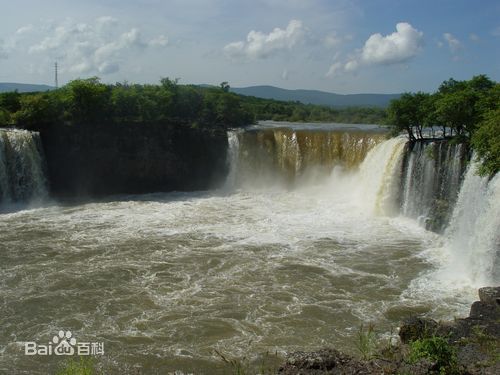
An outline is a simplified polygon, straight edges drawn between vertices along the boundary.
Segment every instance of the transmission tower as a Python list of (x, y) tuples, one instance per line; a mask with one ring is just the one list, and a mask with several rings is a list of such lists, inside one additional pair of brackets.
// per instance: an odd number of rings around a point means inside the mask
[(55, 68), (55, 86), (57, 90), (58, 88), (58, 65), (56, 61), (54, 66)]

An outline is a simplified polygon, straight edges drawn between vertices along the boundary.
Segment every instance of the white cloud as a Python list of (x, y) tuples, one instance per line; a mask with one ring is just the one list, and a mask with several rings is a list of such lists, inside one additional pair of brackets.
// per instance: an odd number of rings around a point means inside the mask
[(331, 77), (336, 75), (336, 73), (342, 70), (343, 66), (344, 65), (340, 62), (334, 62), (330, 67), (327, 73), (326, 74), (327, 77)]
[(138, 28), (132, 28), (128, 30), (124, 30), (116, 19), (112, 17), (106, 16), (97, 18), (93, 23), (78, 23), (69, 19), (48, 29), (45, 37), (29, 47), (28, 52), (32, 54), (38, 54), (59, 62), (61, 67), (61, 72), (67, 71), (78, 74), (88, 74), (92, 73), (105, 75), (115, 73), (120, 70), (120, 62), (127, 59), (130, 54), (137, 53), (150, 46), (159, 45), (165, 45), (168, 41), (167, 37), (163, 35), (157, 36), (149, 42), (145, 42)]
[(377, 33), (370, 36), (363, 47), (361, 57), (363, 62), (369, 64), (392, 64), (405, 62), (416, 56), (420, 51), (422, 47), (423, 33), (414, 28), (408, 23), (401, 22), (396, 25), (396, 32), (386, 36)]
[(279, 51), (286, 50), (290, 50), (295, 46), (304, 40), (307, 30), (300, 20), (291, 20), (286, 29), (276, 28), (268, 34), (253, 30), (248, 33), (246, 41), (240, 41), (229, 43), (223, 48), (226, 55), (232, 58), (245, 57), (253, 59), (266, 58)]
[(345, 71), (349, 72), (356, 71), (360, 65), (358, 61), (354, 60), (349, 60), (351, 61), (346, 62), (344, 66)]
[(389, 35), (384, 36), (379, 33), (373, 34), (366, 40), (363, 47), (352, 56), (342, 65), (337, 62), (331, 66), (326, 75), (331, 77), (342, 71), (349, 72), (354, 72), (363, 66), (400, 64), (408, 61), (417, 56), (422, 49), (423, 43), (423, 33), (413, 27), (409, 23), (401, 22), (396, 25), (396, 32)]
[(444, 39), (447, 43), (450, 50), (453, 54), (457, 53), (462, 47), (462, 45), (460, 41), (450, 33), (444, 33), (443, 36)]

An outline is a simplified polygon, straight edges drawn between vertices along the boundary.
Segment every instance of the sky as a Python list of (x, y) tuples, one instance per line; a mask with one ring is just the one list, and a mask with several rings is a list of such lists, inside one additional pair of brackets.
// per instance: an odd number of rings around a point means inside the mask
[(226, 80), (233, 87), (270, 85), (291, 89), (313, 89), (344, 94), (359, 93), (397, 93), (407, 91), (435, 91), (441, 82), (451, 77), (462, 81), (478, 74), (485, 74), (495, 81), (500, 81), (500, 0), (221, 0), (0, 0), (0, 82), (54, 84), (54, 62), (58, 62), (60, 86), (74, 79), (98, 76), (104, 82), (158, 83), (162, 77), (179, 78), (181, 83), (217, 85)]

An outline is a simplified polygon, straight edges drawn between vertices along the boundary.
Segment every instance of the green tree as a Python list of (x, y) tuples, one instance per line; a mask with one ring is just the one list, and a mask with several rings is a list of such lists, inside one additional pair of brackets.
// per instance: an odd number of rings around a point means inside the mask
[(478, 129), (472, 137), (472, 145), (476, 153), (478, 158), (481, 162), (479, 173), (484, 176), (492, 176), (500, 171), (500, 108), (489, 111), (485, 116), (485, 118), (479, 125)]
[(427, 103), (430, 99), (428, 94), (420, 93), (404, 93), (400, 98), (392, 101), (391, 102), (388, 109), (388, 122), (393, 130), (393, 134), (398, 134), (401, 132), (406, 132), (411, 142), (414, 142), (418, 137), (423, 138), (422, 129), (426, 122), (426, 107)]
[(21, 98), (21, 109), (14, 114), (14, 121), (19, 125), (26, 129), (40, 131), (46, 126), (59, 120), (59, 112), (57, 108), (57, 104), (54, 99), (50, 94), (35, 94), (31, 95), (26, 95)]
[(2, 108), (7, 111), (11, 113), (14, 113), (18, 111), (21, 107), (21, 101), (20, 103), (21, 94), (19, 94), (17, 90), (16, 91), (8, 92), (0, 94), (0, 108)]
[(80, 79), (72, 81), (64, 87), (65, 96), (64, 97), (71, 120), (78, 123), (86, 122), (90, 122), (108, 119), (112, 114), (110, 102), (111, 94), (111, 88), (106, 85), (101, 83), (99, 77), (84, 79)]
[(435, 107), (436, 120), (445, 126), (450, 128), (460, 137), (467, 139), (471, 137), (487, 108), (492, 106), (488, 101), (491, 91), (495, 86), (494, 82), (484, 75), (474, 76), (470, 81), (456, 81), (451, 79), (442, 83), (436, 96)]

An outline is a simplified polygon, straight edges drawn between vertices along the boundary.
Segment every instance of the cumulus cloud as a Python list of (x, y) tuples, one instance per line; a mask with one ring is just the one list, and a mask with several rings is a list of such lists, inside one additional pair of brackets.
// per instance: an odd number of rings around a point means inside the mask
[(373, 34), (368, 38), (361, 49), (351, 56), (342, 66), (337, 62), (330, 66), (327, 76), (332, 76), (341, 71), (354, 72), (363, 66), (378, 65), (388, 65), (404, 63), (409, 61), (415, 57), (422, 50), (423, 42), (423, 33), (413, 27), (409, 23), (401, 22), (396, 25), (396, 32), (385, 36), (379, 33)]
[(462, 47), (462, 45), (460, 41), (450, 33), (444, 33), (443, 36), (444, 39), (448, 45), (448, 46), (450, 50), (453, 54), (457, 53)]
[(245, 41), (240, 41), (229, 43), (223, 48), (226, 55), (232, 58), (238, 58), (245, 57), (253, 59), (261, 59), (269, 57), (279, 51), (286, 50), (290, 50), (295, 46), (304, 40), (307, 30), (300, 20), (291, 20), (285, 29), (276, 28), (268, 34), (258, 31), (253, 30), (249, 32)]
[(405, 62), (416, 56), (420, 51), (422, 47), (423, 33), (414, 28), (408, 23), (401, 22), (396, 25), (396, 32), (386, 36), (383, 36), (379, 33), (371, 35), (366, 42), (362, 50), (361, 58), (364, 63), (375, 64), (392, 64)]
[(43, 38), (30, 46), (28, 52), (45, 56), (60, 62), (61, 70), (79, 74), (97, 73), (105, 75), (115, 73), (120, 70), (120, 62), (126, 59), (130, 53), (137, 53), (151, 46), (166, 46), (168, 39), (163, 35), (157, 36), (149, 41), (145, 40), (138, 28), (124, 29), (115, 18), (107, 16), (97, 18), (93, 23), (79, 23), (69, 19), (51, 27)]

